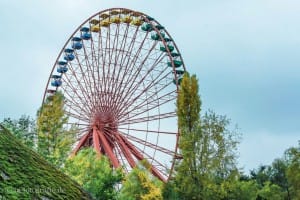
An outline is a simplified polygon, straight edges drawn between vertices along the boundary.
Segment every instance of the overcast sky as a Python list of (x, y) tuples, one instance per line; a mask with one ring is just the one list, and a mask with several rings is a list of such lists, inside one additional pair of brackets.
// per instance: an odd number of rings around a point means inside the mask
[(24, 114), (34, 116), (41, 103), (44, 91), (49, 74), (59, 52), (68, 38), (79, 25), (90, 16), (102, 10), (112, 7), (123, 7), (140, 11), (152, 16), (164, 25), (175, 41), (183, 56), (188, 72), (196, 74), (199, 80), (201, 97), (203, 104), (203, 110), (212, 109), (219, 114), (226, 115), (230, 118), (233, 124), (238, 124), (243, 136), (239, 149), (240, 153), (239, 166), (245, 167), (245, 171), (256, 167), (260, 164), (270, 164), (274, 158), (282, 156), (284, 150), (291, 146), (295, 146), (300, 137), (300, 0), (294, 0), (162, 0), (63, 0), (0, 0), (0, 54), (1, 58), (0, 71), (0, 121), (5, 117), (17, 118)]

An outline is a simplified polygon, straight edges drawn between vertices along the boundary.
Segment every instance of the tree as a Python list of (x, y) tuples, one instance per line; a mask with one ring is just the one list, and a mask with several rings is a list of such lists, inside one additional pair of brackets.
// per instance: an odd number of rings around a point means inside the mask
[(62, 93), (56, 92), (53, 96), (49, 96), (46, 101), (38, 112), (37, 125), (38, 141), (37, 150), (44, 158), (58, 167), (62, 165), (64, 160), (66, 159), (71, 150), (71, 146), (74, 142), (75, 135), (74, 137), (75, 128), (71, 127), (69, 130), (64, 127), (68, 119), (65, 114), (64, 105), (64, 98)]
[(149, 169), (148, 169), (144, 167), (148, 165), (140, 165), (136, 167), (135, 167), (126, 177), (121, 190), (119, 199), (122, 200), (162, 200), (163, 198), (161, 189), (162, 185), (162, 184), (157, 178), (153, 176), (149, 173)]
[(9, 130), (19, 139), (27, 146), (33, 149), (35, 148), (36, 138), (37, 138), (35, 122), (36, 121), (29, 117), (31, 116), (22, 115), (18, 120), (14, 120), (10, 118), (5, 118), (1, 124)]
[(300, 199), (300, 140), (298, 143), (298, 147), (292, 147), (288, 149), (285, 153), (287, 160), (288, 164), (289, 163), (288, 167), (286, 171), (286, 175), (291, 187), (291, 199)]
[(71, 158), (69, 158), (65, 164), (65, 168), (64, 169), (67, 175), (71, 177), (76, 181), (97, 200), (106, 200), (108, 199), (113, 200), (117, 198), (117, 193), (115, 187), (120, 183), (123, 178), (123, 175), (120, 169), (114, 170), (112, 169), (108, 159), (103, 155), (99, 158), (93, 148), (88, 148), (79, 151), (77, 155)]
[(176, 187), (179, 197), (189, 199), (194, 199), (194, 195), (198, 195), (200, 186), (199, 184), (200, 180), (197, 171), (197, 165), (195, 149), (196, 141), (199, 141), (199, 134), (195, 134), (198, 131), (200, 119), (200, 109), (201, 103), (200, 98), (198, 92), (198, 82), (195, 75), (191, 76), (186, 72), (183, 77), (178, 95), (177, 104), (178, 125), (180, 133), (179, 148), (183, 159), (177, 164), (176, 169), (176, 178), (175, 183)]
[(179, 199), (221, 199), (226, 197), (227, 193), (221, 186), (230, 183), (238, 177), (238, 171), (236, 167), (236, 156), (235, 152), (238, 144), (238, 135), (236, 130), (232, 131), (228, 130), (230, 122), (225, 116), (218, 115), (211, 111), (206, 112), (200, 119), (200, 110), (201, 102), (198, 93), (198, 85), (196, 76), (190, 76), (186, 73), (183, 78), (178, 95), (177, 106), (178, 124), (180, 133), (179, 148), (183, 159), (176, 164), (175, 173), (176, 174), (174, 183)]

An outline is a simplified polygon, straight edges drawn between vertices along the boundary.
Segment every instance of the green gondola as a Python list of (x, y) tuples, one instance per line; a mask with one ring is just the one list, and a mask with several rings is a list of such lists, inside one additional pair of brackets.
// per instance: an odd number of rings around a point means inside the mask
[[(178, 60), (173, 60), (174, 65), (176, 68), (181, 66), (182, 65), (182, 61)], [(170, 61), (166, 63), (169, 65), (167, 66), (172, 67), (172, 63)]]
[(167, 45), (167, 49), (165, 46), (160, 46), (160, 50), (164, 52), (168, 52), (167, 51), (168, 48), (171, 53), (174, 49), (174, 46), (170, 45)]

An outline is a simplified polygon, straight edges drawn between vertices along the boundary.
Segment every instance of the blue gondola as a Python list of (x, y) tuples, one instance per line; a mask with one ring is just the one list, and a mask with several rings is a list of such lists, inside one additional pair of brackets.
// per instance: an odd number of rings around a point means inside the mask
[(82, 43), (82, 39), (78, 37), (73, 37), (72, 40), (72, 48), (78, 50), (82, 48), (83, 44)]
[(57, 72), (60, 73), (66, 73), (68, 71), (67, 62), (63, 61), (59, 61), (58, 64)]
[(59, 79), (54, 79), (53, 81), (52, 79), (51, 85), (54, 87), (58, 87), (62, 85), (62, 81)]
[(70, 61), (74, 60), (75, 57), (73, 53), (74, 53), (74, 50), (72, 49), (66, 49), (64, 50), (65, 54), (64, 58), (66, 61)]
[(61, 79), (61, 75), (52, 75), (51, 78), (56, 79)]
[(87, 40), (91, 39), (91, 35), (90, 30), (88, 27), (83, 27), (80, 29), (81, 33), (81, 37), (83, 40)]

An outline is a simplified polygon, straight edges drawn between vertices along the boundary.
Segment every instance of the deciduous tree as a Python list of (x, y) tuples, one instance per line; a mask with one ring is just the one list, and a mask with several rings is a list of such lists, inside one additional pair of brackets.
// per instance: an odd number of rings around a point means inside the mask
[(116, 187), (121, 181), (123, 177), (123, 175), (120, 169), (114, 170), (112, 169), (108, 159), (103, 154), (100, 158), (92, 148), (88, 148), (86, 149), (80, 150), (76, 156), (69, 158), (65, 164), (65, 168), (64, 169), (66, 173), (70, 176), (76, 181), (97, 200), (113, 200), (117, 198), (117, 194)]
[(68, 129), (64, 126), (69, 118), (65, 115), (64, 104), (64, 98), (62, 93), (56, 92), (53, 96), (49, 96), (46, 101), (42, 106), (38, 113), (37, 124), (38, 141), (37, 150), (45, 159), (59, 167), (61, 166), (69, 154), (71, 149), (71, 146), (74, 142), (75, 135), (74, 137), (75, 128), (73, 127)]

